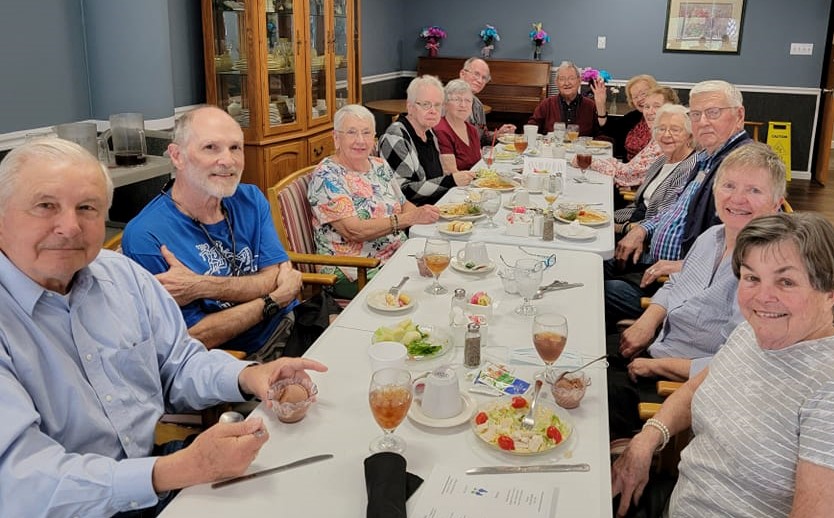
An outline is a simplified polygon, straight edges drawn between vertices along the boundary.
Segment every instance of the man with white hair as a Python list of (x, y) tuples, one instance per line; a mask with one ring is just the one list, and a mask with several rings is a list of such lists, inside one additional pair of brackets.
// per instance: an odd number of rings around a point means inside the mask
[(509, 133), (513, 133), (517, 130), (514, 124), (504, 124), (494, 132), (488, 129), (483, 104), (477, 96), (491, 80), (490, 70), (488, 64), (482, 58), (472, 57), (465, 61), (462, 68), (459, 73), (460, 78), (468, 83), (473, 93), (472, 113), (469, 119), (470, 122), (478, 128), (481, 145), (490, 145), (493, 141), (493, 135), (499, 136)]
[(105, 167), (79, 145), (58, 139), (38, 139), (11, 151), (0, 164), (0, 315), (0, 402), (5, 420), (0, 433), (0, 515), (12, 517), (55, 516), (155, 516), (179, 488), (235, 476), (245, 471), (269, 437), (260, 418), (214, 425), (188, 444), (178, 441), (154, 447), (155, 424), (164, 411), (198, 410), (224, 401), (240, 402), (251, 396), (266, 398), (268, 387), (280, 378), (306, 376), (305, 369), (325, 371), (327, 367), (310, 359), (285, 358), (263, 365), (239, 361), (221, 351), (208, 351), (188, 333), (175, 301), (148, 272), (121, 254), (101, 249), (113, 186)]
[(568, 61), (563, 61), (557, 69), (556, 74), (556, 85), (558, 89), (558, 95), (549, 97), (540, 102), (528, 121), (528, 124), (537, 125), (540, 133), (545, 134), (553, 130), (554, 123), (559, 122), (579, 125), (579, 136), (596, 136), (600, 130), (599, 123), (606, 118), (608, 114), (597, 114), (595, 102), (579, 93), (580, 83), (580, 72), (576, 65)]

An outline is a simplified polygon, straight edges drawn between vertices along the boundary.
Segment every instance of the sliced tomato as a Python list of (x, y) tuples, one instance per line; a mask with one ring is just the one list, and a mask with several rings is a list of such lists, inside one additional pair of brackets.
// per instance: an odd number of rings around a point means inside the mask
[(478, 426), (487, 422), (488, 418), (487, 414), (484, 412), (480, 412), (476, 415), (475, 420), (475, 422)]
[(504, 435), (500, 435), (497, 440), (497, 444), (501, 449), (506, 450), (514, 450), (515, 448), (513, 439), (511, 437)]
[(546, 435), (557, 444), (561, 442), (563, 438), (561, 432), (557, 427), (553, 426), (548, 426), (546, 430)]
[(511, 403), (512, 407), (517, 409), (520, 408), (525, 408), (527, 405), (527, 400), (524, 398), (520, 396), (514, 396), (511, 401)]

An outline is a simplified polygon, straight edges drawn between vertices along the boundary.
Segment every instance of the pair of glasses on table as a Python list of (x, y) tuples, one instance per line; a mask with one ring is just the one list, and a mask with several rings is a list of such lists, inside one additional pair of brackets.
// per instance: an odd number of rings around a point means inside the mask
[[(557, 259), (556, 254), (545, 255), (541, 254), (534, 253), (524, 249), (523, 247), (519, 246), (519, 250), (530, 256), (534, 257), (539, 258), (543, 268), (545, 270), (555, 265)], [(500, 260), (503, 262), (505, 266), (512, 268), (513, 266), (507, 263), (503, 256), (499, 255)]]

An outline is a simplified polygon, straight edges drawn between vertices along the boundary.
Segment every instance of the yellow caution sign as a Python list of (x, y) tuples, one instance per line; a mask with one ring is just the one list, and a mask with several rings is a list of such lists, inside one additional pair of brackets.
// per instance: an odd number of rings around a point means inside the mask
[(767, 143), (780, 157), (785, 164), (787, 173), (787, 180), (791, 181), (791, 122), (786, 122), (770, 121), (768, 126)]

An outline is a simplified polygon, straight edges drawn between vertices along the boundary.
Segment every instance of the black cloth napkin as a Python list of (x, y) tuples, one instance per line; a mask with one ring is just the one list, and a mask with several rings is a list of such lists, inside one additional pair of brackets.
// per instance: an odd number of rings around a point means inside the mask
[(367, 518), (406, 518), (406, 511), (405, 502), (419, 487), (423, 481), (419, 476), (406, 472), (406, 459), (399, 454), (391, 452), (380, 452), (366, 458), (364, 462), (366, 486), (368, 499), (367, 512)]

